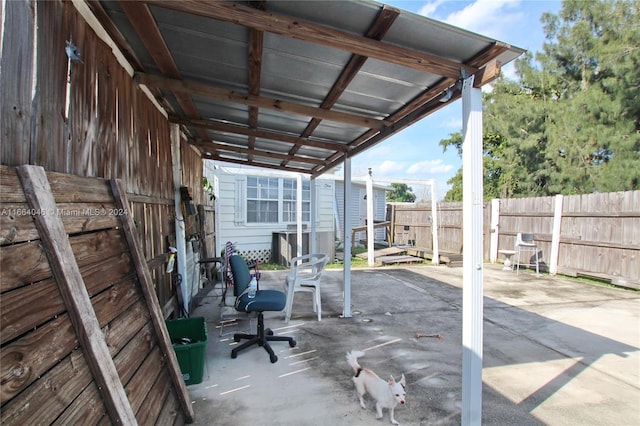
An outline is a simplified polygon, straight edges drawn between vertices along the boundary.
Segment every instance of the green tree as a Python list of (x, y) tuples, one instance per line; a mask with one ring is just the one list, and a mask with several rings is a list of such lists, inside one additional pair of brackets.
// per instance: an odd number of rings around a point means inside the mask
[(546, 128), (549, 142), (547, 161), (552, 162), (558, 172), (551, 177), (550, 193), (581, 193), (597, 191), (612, 191), (636, 189), (640, 187), (640, 69), (640, 1), (590, 1), (566, 0), (558, 15), (545, 14), (542, 19), (548, 42), (538, 59), (549, 75), (553, 73), (556, 98), (553, 115)]
[[(484, 95), (484, 136), (485, 198), (553, 195), (559, 193), (570, 194), (638, 189), (640, 185), (640, 28), (640, 0), (626, 1), (597, 1), (565, 0), (559, 15), (545, 14), (542, 19), (547, 40), (541, 53), (524, 55), (516, 61), (517, 82), (498, 78), (491, 92)], [(462, 178), (460, 173), (448, 182), (453, 186), (446, 199), (461, 199)], [(462, 136), (458, 134), (440, 142), (444, 149), (454, 146), (461, 152)]]
[(387, 197), (387, 201), (394, 202), (415, 202), (416, 198), (416, 195), (412, 193), (412, 188), (403, 183), (391, 183), (392, 190), (387, 192), (386, 199)]
[(458, 169), (455, 175), (446, 182), (452, 187), (447, 191), (444, 197), (444, 201), (451, 202), (457, 202), (462, 201), (463, 187), (462, 169)]

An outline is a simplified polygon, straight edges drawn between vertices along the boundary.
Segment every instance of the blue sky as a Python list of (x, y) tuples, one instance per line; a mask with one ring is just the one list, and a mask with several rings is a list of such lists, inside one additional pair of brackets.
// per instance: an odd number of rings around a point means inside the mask
[[(447, 181), (454, 175), (461, 165), (461, 160), (454, 148), (443, 153), (439, 144), (440, 140), (448, 138), (450, 134), (461, 131), (462, 127), (462, 103), (458, 100), (385, 141), (353, 158), (352, 163), (352, 174), (353, 178), (365, 176), (371, 167), (374, 180), (378, 179), (436, 180), (438, 199), (443, 197), (448, 189)], [(438, 0), (406, 0), (402, 1), (382, 0), (386, 4), (405, 10), (416, 13), (496, 39), (533, 52), (541, 51), (544, 38), (540, 17), (545, 12), (557, 13), (561, 6), (561, 1), (529, 0), (486, 0), (464, 1)], [(424, 199), (428, 200), (430, 196), (425, 186), (408, 183), (419, 200)], [(513, 67), (508, 65), (502, 71), (508, 75), (513, 74)]]

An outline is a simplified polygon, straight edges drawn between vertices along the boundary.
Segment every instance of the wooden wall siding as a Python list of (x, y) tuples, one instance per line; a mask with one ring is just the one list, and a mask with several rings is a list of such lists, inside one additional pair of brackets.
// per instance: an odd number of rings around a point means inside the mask
[(182, 140), (181, 145), (182, 175), (182, 184), (188, 187), (193, 200), (194, 205), (204, 204), (213, 205), (204, 194), (203, 185), (203, 162), (198, 152), (189, 144)]
[[(31, 52), (34, 35), (33, 31), (19, 31), (20, 28), (34, 28), (34, 15), (33, 6), (30, 2), (22, 1), (3, 2), (4, 14), (0, 19), (4, 20), (3, 24), (6, 29), (0, 38), (0, 85), (1, 89), (0, 94), (0, 155), (2, 155), (2, 163), (21, 164), (28, 160), (30, 151), (32, 88), (32, 74), (28, 71), (33, 68), (33, 56)], [(7, 140), (20, 141), (20, 144), (8, 144)]]
[[(640, 191), (588, 194), (562, 197), (562, 213), (560, 225), (558, 260), (558, 273), (574, 276), (581, 275), (611, 280), (614, 284), (640, 287)], [(498, 250), (513, 250), (517, 232), (533, 233), (538, 245), (542, 270), (548, 270), (550, 265), (556, 197), (536, 197), (538, 198), (499, 199)], [(391, 219), (393, 224), (395, 242), (402, 243), (398, 238), (406, 224), (416, 238), (416, 246), (432, 250), (429, 219), (431, 204), (421, 204), (414, 206), (393, 206)], [(462, 203), (444, 203), (438, 203), (439, 221), (439, 249), (443, 252), (460, 253), (462, 248)], [(491, 203), (484, 203), (484, 259), (490, 259)]]
[(168, 239), (173, 240), (175, 233), (173, 201), (152, 199), (148, 197), (130, 196), (130, 207), (135, 226), (140, 239), (140, 243), (149, 267), (152, 272), (152, 277), (156, 286), (157, 296), (161, 306), (165, 306), (175, 296), (175, 281), (171, 275), (165, 273), (168, 256)]
[(198, 214), (200, 230), (200, 238), (204, 245), (202, 252), (203, 257), (219, 257), (220, 253), (216, 253), (216, 243), (215, 220), (215, 209), (211, 206), (206, 206), (202, 204), (198, 206)]
[[(111, 423), (113, 419), (87, 360), (87, 353), (76, 333), (76, 312), (70, 309), (61, 294), (62, 283), (55, 279), (48, 259), (50, 255), (36, 227), (32, 210), (22, 191), (22, 187), (14, 168), (0, 166), (0, 295), (2, 302), (0, 329), (0, 399), (2, 424), (84, 424)], [(135, 237), (126, 238), (128, 226), (135, 226), (120, 208), (112, 192), (112, 183), (108, 180), (48, 172), (46, 176), (58, 209), (45, 212), (61, 219), (73, 253), (69, 263), (77, 263), (94, 314), (118, 377), (138, 424), (154, 424), (158, 420), (178, 424), (193, 420), (193, 413), (156, 298), (151, 296), (151, 283), (139, 271), (146, 266), (143, 260), (137, 262), (134, 254), (142, 251), (131, 244)]]
[[(110, 48), (101, 41), (78, 13), (71, 2), (57, 0), (41, 1), (18, 0), (5, 3), (6, 14), (0, 59), (0, 105), (0, 164), (11, 166), (26, 164), (43, 166), (47, 170), (83, 176), (122, 180), (127, 191), (134, 220), (138, 228), (145, 256), (153, 270), (159, 300), (163, 306), (175, 295), (174, 282), (163, 270), (167, 256), (167, 240), (175, 235), (174, 190), (173, 186), (169, 124), (164, 116), (138, 87), (133, 80), (114, 58)], [(183, 180), (190, 189), (196, 203), (202, 203), (202, 161), (195, 151), (183, 142), (182, 154)], [(65, 49), (67, 39), (72, 41), (81, 52), (82, 63), (73, 63), (69, 77)], [(67, 118), (67, 80), (71, 86)]]
[[(39, 2), (15, 1), (6, 4), (8, 19), (5, 26), (2, 56), (2, 102), (11, 107), (2, 109), (2, 164), (14, 166), (25, 164), (41, 165), (47, 170), (86, 176), (122, 179), (129, 193), (173, 200), (172, 175), (168, 122), (115, 59), (110, 50), (86, 24), (70, 2), (54, 1)], [(82, 51), (82, 63), (73, 63), (69, 78), (64, 47), (69, 39)], [(71, 86), (67, 118), (67, 79)], [(35, 64), (31, 61), (34, 37), (36, 41)], [(35, 19), (37, 31), (32, 23)]]

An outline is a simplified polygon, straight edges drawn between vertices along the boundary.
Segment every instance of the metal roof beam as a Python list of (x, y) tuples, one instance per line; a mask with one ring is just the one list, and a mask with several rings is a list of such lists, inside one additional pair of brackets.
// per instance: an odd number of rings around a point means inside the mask
[(175, 92), (206, 97), (239, 104), (279, 111), (283, 111), (310, 117), (314, 117), (365, 128), (381, 129), (393, 123), (387, 120), (381, 120), (350, 113), (338, 112), (285, 101), (271, 98), (240, 93), (236, 91), (218, 88), (211, 85), (163, 77), (158, 75), (137, 72), (136, 77), (139, 83), (155, 88), (159, 88)]
[[(256, 96), (260, 96), (262, 65), (262, 61), (264, 34), (263, 32), (252, 28), (249, 32), (248, 47), (248, 91), (250, 95)], [(251, 128), (257, 128), (259, 109), (254, 106), (250, 106), (248, 113), (248, 123)], [(260, 10), (265, 10), (266, 6), (266, 1), (255, 1), (250, 3), (251, 6)], [(251, 150), (255, 147), (255, 137), (249, 136), (248, 145)], [(249, 154), (249, 161), (254, 158)]]
[(335, 151), (345, 152), (349, 149), (346, 144), (337, 142), (323, 141), (295, 136), (279, 132), (264, 130), (250, 128), (238, 125), (208, 120), (196, 119), (183, 119), (170, 116), (169, 121), (180, 125), (198, 127), (217, 131), (254, 137), (289, 143), (298, 146), (306, 146)]
[(278, 164), (267, 164), (263, 163), (251, 162), (247, 160), (242, 159), (230, 158), (219, 155), (211, 154), (205, 152), (201, 155), (206, 159), (221, 161), (229, 163), (233, 163), (238, 164), (245, 166), (252, 166), (256, 167), (272, 169), (281, 171), (283, 170), (296, 173), (309, 174), (312, 172), (309, 170), (295, 167), (287, 166), (283, 167)]
[[(180, 72), (175, 62), (156, 22), (147, 5), (141, 2), (121, 1), (120, 5), (139, 38), (141, 39), (145, 47), (162, 73), (167, 76), (178, 79), (181, 78)], [(184, 113), (191, 116), (197, 116), (197, 110), (188, 93), (181, 93), (175, 92), (175, 96)], [(206, 137), (206, 134), (198, 134), (202, 137)]]
[[(362, 67), (368, 58), (361, 55), (353, 55), (343, 69), (340, 75), (321, 104), (320, 108), (329, 109), (335, 104)], [(388, 31), (400, 13), (398, 9), (384, 5), (374, 22), (365, 35), (366, 37), (381, 40)], [(313, 118), (301, 136), (305, 137), (310, 136), (320, 123), (321, 119)], [(295, 154), (300, 146), (294, 146), (289, 154)]]
[(441, 57), (392, 44), (383, 42), (330, 27), (275, 13), (261, 11), (233, 2), (213, 2), (202, 0), (182, 0), (178, 1), (164, 0), (153, 0), (146, 3), (156, 6), (231, 23), (301, 40), (320, 45), (400, 65), (430, 73), (454, 78), (458, 78), (460, 68), (464, 67), (470, 75), (477, 71), (476, 67), (455, 62)]
[(225, 152), (239, 153), (248, 155), (252, 155), (282, 160), (286, 160), (315, 165), (320, 165), (325, 164), (323, 160), (316, 159), (302, 156), (294, 156), (267, 151), (254, 148), (251, 149), (236, 145), (228, 144), (215, 143), (204, 141), (194, 141), (190, 143), (205, 151), (210, 151), (214, 150), (219, 153)]
[(323, 168), (318, 168), (314, 169), (314, 176), (320, 175), (341, 163), (345, 159), (345, 155), (353, 156), (365, 150), (370, 148), (428, 115), (447, 105), (454, 100), (460, 97), (459, 93), (453, 96), (449, 102), (445, 103), (439, 102), (440, 95), (449, 85), (450, 79), (445, 79), (432, 89), (420, 96), (423, 100), (430, 96), (430, 100), (423, 102), (422, 106), (416, 107), (408, 114), (406, 114), (393, 125), (386, 128), (379, 132), (369, 131), (365, 133), (360, 137), (350, 144), (350, 148), (348, 154), (337, 154), (331, 157)]
[[(97, 0), (87, 0), (86, 5), (91, 12), (99, 22), (113, 42), (120, 50), (123, 56), (135, 70), (143, 70), (142, 62), (138, 57), (135, 51), (129, 42), (114, 23), (111, 19), (101, 3)], [(77, 9), (77, 3), (74, 3)], [(127, 66), (123, 65), (126, 70)]]
[[(439, 95), (448, 88), (455, 84), (457, 80), (450, 78), (443, 78), (439, 83), (426, 90), (388, 118), (397, 123), (381, 131), (369, 130), (349, 144), (350, 150), (350, 155), (354, 155), (373, 146), (435, 111), (454, 100), (460, 98), (460, 93), (455, 93), (447, 103), (434, 102), (435, 97)], [(501, 66), (499, 61), (492, 59), (510, 48), (508, 44), (497, 42), (473, 58), (468, 62), (475, 66), (484, 66), (477, 71), (474, 80), (474, 87), (478, 88), (498, 78), (500, 74)], [(345, 158), (342, 154), (336, 154), (329, 160), (324, 168), (315, 168), (314, 176), (319, 175), (336, 166)], [(427, 104), (432, 106), (424, 108)], [(408, 115), (409, 119), (403, 119)], [(416, 113), (417, 109), (421, 112)]]
[(495, 60), (489, 62), (486, 66), (482, 68), (475, 74), (474, 79), (474, 87), (479, 88), (497, 79), (500, 75), (501, 69), (501, 65), (499, 61)]

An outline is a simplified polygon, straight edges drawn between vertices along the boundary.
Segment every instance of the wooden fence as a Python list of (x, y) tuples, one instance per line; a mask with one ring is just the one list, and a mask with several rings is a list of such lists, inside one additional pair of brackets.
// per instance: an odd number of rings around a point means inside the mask
[[(484, 258), (493, 262), (500, 260), (499, 250), (513, 250), (517, 233), (533, 233), (539, 249), (541, 270), (573, 276), (586, 276), (610, 281), (617, 285), (640, 288), (640, 191), (621, 192), (565, 196), (494, 200), (484, 205), (483, 226)], [(388, 217), (392, 224), (392, 235), (395, 243), (405, 243), (410, 239), (417, 247), (433, 250), (431, 218), (432, 212), (430, 204), (389, 206)], [(438, 246), (442, 253), (462, 253), (462, 203), (439, 203), (437, 207), (438, 221)]]
[[(175, 206), (170, 129), (168, 120), (145, 92), (134, 81), (131, 69), (125, 69), (115, 58), (111, 48), (92, 29), (70, 1), (7, 1), (4, 8), (0, 81), (0, 164), (10, 166), (27, 164), (43, 166), (45, 170), (82, 176), (118, 179), (124, 184), (144, 255), (149, 265), (161, 305), (170, 310), (175, 293), (176, 277), (165, 273), (169, 245), (175, 245)], [(182, 141), (180, 147), (181, 184), (189, 188), (195, 204), (208, 204), (202, 192), (202, 159), (194, 148)], [(67, 41), (73, 42), (81, 52), (82, 61), (69, 64), (65, 51)]]
[(0, 165), (0, 296), (2, 300), (2, 321), (0, 325), (0, 423), (8, 425), (47, 424), (180, 424), (193, 421), (194, 414), (139, 242), (122, 184), (116, 181), (48, 172), (37, 166), (22, 166), (17, 169)]

